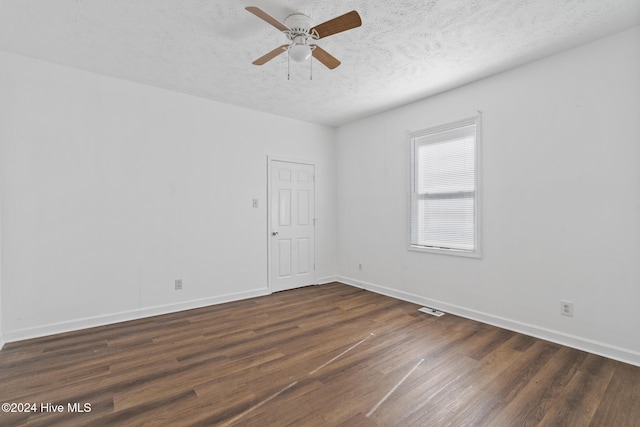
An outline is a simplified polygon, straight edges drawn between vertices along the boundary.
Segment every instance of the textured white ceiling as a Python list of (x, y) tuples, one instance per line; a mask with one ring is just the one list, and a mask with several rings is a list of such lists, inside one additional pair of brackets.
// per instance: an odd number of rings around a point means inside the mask
[[(302, 120), (336, 126), (373, 113), (425, 97), (600, 37), (640, 24), (640, 0), (350, 0), (342, 1), (268, 0), (0, 0), (0, 49), (86, 70)], [(354, 9), (361, 14), (363, 26), (322, 39), (318, 44), (342, 61), (341, 66), (331, 72), (316, 61), (313, 65), (313, 80), (309, 80), (310, 65), (291, 63), (291, 80), (287, 81), (287, 55), (283, 54), (262, 66), (251, 65), (253, 60), (287, 41), (276, 29), (244, 10), (244, 6), (257, 6), (281, 21), (291, 13), (302, 12), (312, 17), (317, 24)]]

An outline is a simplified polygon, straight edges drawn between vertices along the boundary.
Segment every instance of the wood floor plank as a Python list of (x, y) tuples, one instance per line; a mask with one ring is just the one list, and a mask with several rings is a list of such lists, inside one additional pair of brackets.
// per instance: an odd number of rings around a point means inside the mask
[[(640, 426), (640, 368), (448, 314), (438, 318), (418, 312), (416, 305), (338, 283), (277, 292), (271, 295), (9, 344), (0, 353), (0, 402), (26, 402), (63, 404), (64, 412), (0, 413), (0, 426), (91, 426), (100, 425), (149, 426), (362, 426), (487, 426)], [(91, 413), (68, 412), (67, 404), (90, 403)]]
[(569, 382), (586, 356), (586, 353), (563, 347), (536, 372), (522, 389), (490, 422), (497, 425), (512, 423), (522, 426), (537, 426), (561, 391)]
[(615, 363), (591, 354), (586, 356), (585, 361), (556, 399), (553, 406), (549, 408), (540, 423), (541, 426), (563, 426), (567, 425), (584, 426), (589, 425), (615, 371)]
[[(429, 411), (418, 407), (408, 412), (403, 420), (408, 426), (417, 423), (421, 419), (434, 425), (450, 423), (454, 425), (472, 425), (468, 420), (479, 413), (478, 409), (487, 404), (495, 401), (492, 395), (484, 391), (487, 385), (494, 381), (496, 377), (503, 375), (504, 370), (515, 360), (517, 360), (519, 353), (512, 349), (507, 341), (480, 361), (473, 363), (472, 359), (461, 365), (469, 368), (462, 372), (454, 363), (444, 365), (444, 369), (452, 370), (441, 374), (447, 378), (434, 383), (444, 383), (445, 387), (437, 395), (432, 392), (429, 399), (429, 405), (439, 410)], [(425, 413), (432, 413), (425, 419)]]
[(640, 417), (637, 410), (640, 406), (640, 381), (637, 374), (638, 368), (621, 363), (616, 363), (614, 374), (609, 383), (607, 388), (602, 396), (601, 400), (589, 426), (610, 425), (621, 426), (636, 426), (640, 425)]

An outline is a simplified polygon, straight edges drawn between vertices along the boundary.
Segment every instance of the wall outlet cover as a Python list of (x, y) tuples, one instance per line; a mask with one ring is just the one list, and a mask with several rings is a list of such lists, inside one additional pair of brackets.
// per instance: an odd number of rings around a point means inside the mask
[(573, 302), (567, 301), (561, 301), (561, 312), (560, 310), (561, 315), (567, 316), (569, 317), (573, 317)]

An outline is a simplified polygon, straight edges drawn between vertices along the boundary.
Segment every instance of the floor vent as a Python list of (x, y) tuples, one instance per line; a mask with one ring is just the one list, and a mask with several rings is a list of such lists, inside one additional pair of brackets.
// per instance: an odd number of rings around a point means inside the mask
[(439, 317), (443, 316), (445, 313), (433, 308), (427, 307), (423, 307), (418, 310), (418, 311), (429, 314), (434, 316)]

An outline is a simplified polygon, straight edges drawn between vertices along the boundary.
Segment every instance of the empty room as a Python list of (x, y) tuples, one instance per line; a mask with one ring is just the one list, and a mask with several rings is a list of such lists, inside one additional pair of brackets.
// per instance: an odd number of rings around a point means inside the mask
[(437, 1), (147, 0), (0, 0), (0, 426), (640, 426), (640, 4), (637, 0)]

